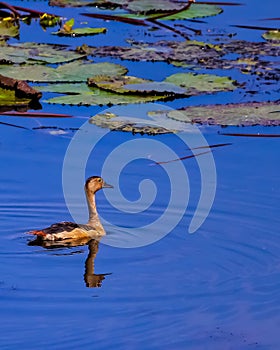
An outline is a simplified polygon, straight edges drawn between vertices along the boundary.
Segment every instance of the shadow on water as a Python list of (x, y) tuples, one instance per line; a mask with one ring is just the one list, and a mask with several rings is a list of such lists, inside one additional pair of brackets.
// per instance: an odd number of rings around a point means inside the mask
[(95, 239), (88, 240), (88, 239), (72, 240), (68, 239), (66, 240), (55, 242), (49, 241), (45, 241), (39, 238), (37, 238), (28, 242), (28, 246), (40, 246), (46, 249), (57, 249), (73, 247), (81, 246), (86, 245), (88, 246), (88, 253), (87, 257), (85, 261), (85, 265), (84, 280), (86, 287), (91, 288), (98, 288), (102, 286), (102, 283), (106, 276), (111, 275), (111, 273), (95, 274), (95, 261), (99, 248), (99, 240)]

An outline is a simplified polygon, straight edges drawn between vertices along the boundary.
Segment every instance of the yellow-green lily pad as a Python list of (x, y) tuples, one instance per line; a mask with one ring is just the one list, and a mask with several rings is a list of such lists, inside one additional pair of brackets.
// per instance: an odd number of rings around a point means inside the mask
[(28, 107), (32, 100), (31, 98), (21, 97), (16, 96), (16, 92), (13, 90), (8, 89), (4, 89), (0, 87), (0, 110), (3, 111), (14, 109), (21, 107)]
[(7, 19), (3, 19), (1, 20), (0, 21), (0, 38), (17, 37), (19, 34), (19, 23), (12, 19), (8, 20)]
[(280, 43), (280, 30), (271, 30), (266, 32), (261, 36), (265, 39), (269, 41)]

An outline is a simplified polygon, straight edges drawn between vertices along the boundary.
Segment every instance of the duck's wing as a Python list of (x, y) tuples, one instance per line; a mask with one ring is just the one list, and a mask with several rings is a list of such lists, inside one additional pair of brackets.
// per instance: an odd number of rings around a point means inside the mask
[(75, 223), (71, 222), (59, 222), (61, 223), (56, 223), (46, 228), (39, 230), (35, 230), (27, 232), (30, 234), (45, 236), (49, 234), (53, 234), (65, 232), (70, 232), (77, 228), (79, 228), (79, 225)]

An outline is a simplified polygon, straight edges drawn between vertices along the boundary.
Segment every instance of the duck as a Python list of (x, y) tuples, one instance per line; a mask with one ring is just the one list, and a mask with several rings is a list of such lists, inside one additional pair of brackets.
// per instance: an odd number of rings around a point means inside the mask
[(87, 224), (79, 224), (72, 222), (67, 222), (65, 221), (53, 224), (46, 228), (39, 230), (32, 230), (27, 233), (36, 236), (36, 241), (47, 242), (70, 241), (74, 240), (81, 241), (86, 241), (95, 238), (104, 236), (106, 233), (101, 223), (97, 212), (95, 199), (95, 195), (98, 190), (105, 188), (113, 188), (113, 186), (107, 183), (99, 176), (91, 176), (86, 180), (84, 188), (88, 206), (89, 218)]

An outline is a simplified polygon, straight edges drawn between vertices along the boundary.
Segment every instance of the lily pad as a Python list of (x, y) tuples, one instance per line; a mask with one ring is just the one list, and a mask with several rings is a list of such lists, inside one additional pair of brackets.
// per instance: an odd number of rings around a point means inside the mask
[(93, 105), (106, 106), (116, 105), (123, 104), (131, 104), (151, 102), (161, 100), (167, 97), (165, 96), (147, 96), (132, 94), (119, 94), (96, 88), (90, 87), (86, 84), (50, 84), (50, 85), (38, 87), (40, 91), (61, 93), (66, 95), (62, 96), (54, 97), (44, 101), (45, 102), (53, 104), (59, 104), (87, 106)]
[(30, 64), (43, 63), (56, 64), (60, 63), (73, 61), (85, 57), (85, 54), (81, 54), (74, 51), (68, 50), (66, 46), (44, 44), (30, 43), (26, 42), (28, 43), (23, 43), (11, 45), (2, 46), (0, 53), (0, 62), (3, 63)]
[(163, 127), (158, 127), (147, 125), (143, 119), (143, 123), (138, 123), (132, 122), (124, 117), (123, 118), (113, 113), (102, 113), (90, 118), (89, 123), (96, 125), (103, 128), (109, 128), (110, 130), (117, 131), (129, 132), (133, 134), (140, 134), (155, 135), (162, 134), (173, 133), (176, 131), (167, 129)]
[(217, 125), (229, 126), (230, 125), (234, 126), (270, 125), (280, 125), (280, 101), (274, 102), (255, 102), (235, 104), (217, 105), (206, 105), (190, 107), (186, 107), (182, 109), (165, 112), (160, 111), (158, 112), (151, 112), (155, 117), (155, 114), (161, 115), (163, 113), (170, 118), (181, 122)]
[(52, 68), (47, 66), (15, 66), (11, 67), (6, 65), (0, 66), (0, 73), (9, 77), (21, 79), (34, 82), (85, 82), (88, 77), (104, 73), (115, 76), (124, 74), (128, 71), (126, 68), (120, 65), (111, 63), (94, 63), (79, 61), (75, 61), (73, 62), (67, 63), (56, 68)]
[[(208, 4), (201, 4), (193, 3), (189, 8), (184, 10), (182, 4), (172, 2), (172, 6), (167, 0), (163, 5), (162, 1), (147, 1), (144, 7), (144, 1), (140, 0), (131, 2), (126, 8), (135, 13), (123, 14), (119, 15), (121, 16), (131, 18), (140, 18), (145, 19), (156, 18), (161, 14), (159, 20), (179, 20), (199, 18), (207, 17), (211, 16), (215, 16), (223, 12), (221, 8), (217, 6)], [(171, 13), (175, 10), (179, 11), (173, 14), (168, 14), (169, 11)], [(166, 13), (166, 16), (163, 15)], [(179, 10), (182, 9), (182, 11)]]
[(215, 75), (205, 74), (181, 73), (176, 73), (166, 78), (165, 81), (166, 82), (174, 84), (182, 88), (186, 89), (188, 94), (195, 95), (199, 93), (213, 93), (219, 91), (232, 91), (236, 89), (237, 85), (236, 81), (233, 80), (227, 77), (223, 77)]
[(186, 90), (181, 88), (176, 85), (171, 83), (161, 82), (154, 82), (150, 80), (129, 76), (110, 77), (106, 76), (96, 76), (88, 80), (88, 84), (91, 86), (97, 87), (105, 90), (117, 93), (124, 94), (154, 95), (166, 95), (168, 96), (181, 94), (182, 95), (186, 94)]
[(272, 31), (268, 31), (263, 34), (262, 37), (267, 40), (274, 42), (280, 43), (280, 30), (270, 30)]
[(216, 16), (224, 11), (219, 7), (214, 5), (206, 4), (201, 4), (193, 3), (188, 9), (177, 13), (172, 15), (166, 16), (159, 19), (164, 20), (182, 20), (187, 19), (200, 18), (212, 16)]
[(17, 22), (12, 19), (10, 20), (0, 20), (0, 38), (17, 37), (19, 34), (19, 26)]
[(85, 36), (95, 35), (103, 33), (106, 33), (107, 29), (103, 27), (98, 28), (94, 28), (86, 27), (84, 28), (77, 28), (73, 29), (70, 31), (61, 30), (52, 33), (53, 35), (64, 36), (76, 37)]
[[(186, 5), (182, 2), (176, 2), (172, 0), (101, 0), (95, 0), (91, 1), (85, 0), (50, 0), (50, 6), (70, 7), (93, 6), (104, 8), (114, 8), (119, 7), (130, 12), (128, 16), (136, 14), (139, 16), (141, 14), (145, 16), (152, 15), (150, 16), (166, 13), (166, 17), (160, 19), (168, 20), (205, 17), (217, 15), (222, 12), (222, 9), (214, 5), (208, 4), (200, 4), (192, 3), (187, 10), (183, 10)], [(181, 11), (175, 14), (169, 15), (167, 14), (174, 11)]]
[(60, 36), (68, 36), (72, 37), (83, 36), (101, 34), (99, 33), (104, 33), (108, 30), (105, 28), (85, 28), (87, 27), (81, 28), (73, 28), (75, 22), (74, 18), (73, 18), (64, 23), (64, 24), (60, 30), (56, 32), (53, 32), (52, 34)]

